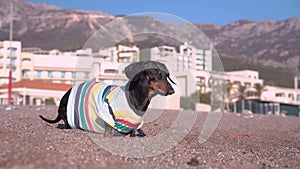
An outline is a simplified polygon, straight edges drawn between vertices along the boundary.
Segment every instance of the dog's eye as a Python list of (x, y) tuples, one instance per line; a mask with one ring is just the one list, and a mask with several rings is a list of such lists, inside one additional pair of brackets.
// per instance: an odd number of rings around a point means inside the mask
[(157, 76), (160, 80), (162, 77), (162, 75), (160, 71), (158, 71)]
[(161, 79), (158, 75), (154, 75), (156, 76), (152, 76), (151, 80), (153, 81), (157, 81)]
[(158, 70), (157, 73), (160, 77), (161, 75), (161, 71)]
[(163, 75), (161, 71), (159, 69), (156, 73), (156, 80), (160, 80), (163, 79)]

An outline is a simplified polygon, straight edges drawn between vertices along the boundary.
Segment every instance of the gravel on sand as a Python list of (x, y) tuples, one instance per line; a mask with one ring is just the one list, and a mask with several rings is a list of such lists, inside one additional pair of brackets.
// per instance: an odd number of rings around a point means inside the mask
[[(6, 110), (5, 107), (0, 107), (0, 168), (68, 168), (161, 168), (300, 168), (300, 117), (282, 117), (270, 115), (245, 115), (224, 113), (218, 127), (207, 141), (203, 143), (199, 143), (198, 138), (208, 113), (198, 112), (196, 122), (188, 133), (180, 142), (170, 149), (157, 155), (143, 158), (133, 158), (117, 155), (102, 148), (92, 140), (87, 132), (77, 129), (63, 129), (63, 121), (56, 124), (48, 124), (40, 119), (38, 115), (42, 115), (50, 119), (54, 119), (57, 114), (57, 107), (53, 106), (36, 107), (30, 106), (21, 106), (11, 110)], [(161, 134), (165, 130), (170, 127), (178, 115), (178, 111), (164, 111), (162, 115), (157, 119), (149, 123), (145, 123), (143, 129), (147, 136), (143, 138), (125, 138), (128, 139), (142, 139), (151, 138)], [(161, 144), (153, 145), (159, 147)]]

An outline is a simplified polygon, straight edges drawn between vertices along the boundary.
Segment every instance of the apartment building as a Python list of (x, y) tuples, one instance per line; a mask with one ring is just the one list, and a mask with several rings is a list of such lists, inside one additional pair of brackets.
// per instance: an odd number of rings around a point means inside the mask
[(206, 49), (198, 49), (185, 43), (185, 44), (179, 46), (178, 48), (170, 46), (165, 46), (167, 45), (155, 47), (150, 49), (150, 52), (144, 52), (144, 55), (150, 55), (143, 59), (148, 59), (165, 63), (168, 68), (177, 79), (180, 90), (181, 96), (189, 96), (193, 93), (198, 90), (203, 93), (210, 91), (208, 83), (209, 75), (212, 70), (212, 50)]
[(150, 56), (150, 60), (156, 60), (162, 62), (167, 63), (174, 73), (175, 72), (180, 72), (188, 70), (195, 71), (211, 71), (212, 69), (212, 51), (210, 50), (200, 49), (196, 49), (195, 47), (185, 44), (179, 46), (179, 50), (174, 47), (170, 46), (160, 46), (152, 48), (151, 47)]
[(113, 62), (130, 63), (139, 61), (139, 48), (135, 46), (126, 46), (118, 44), (118, 45), (111, 47), (103, 49), (99, 49), (99, 53), (98, 54), (103, 58), (105, 58), (102, 60), (109, 62)]
[(274, 86), (265, 86), (264, 88), (264, 92), (262, 93), (261, 100), (270, 102), (272, 101), (281, 103), (286, 104), (296, 105), (300, 105), (300, 92), (298, 89), (286, 88)]
[(246, 88), (253, 88), (256, 84), (263, 85), (263, 80), (261, 79), (259, 79), (259, 74), (257, 71), (249, 70), (242, 70), (238, 71), (234, 71), (226, 72), (225, 77), (227, 84), (231, 84), (233, 87), (246, 86)]
[(3, 41), (1, 42), (0, 43), (0, 85), (3, 84), (7, 84), (9, 80), (8, 81), (9, 76), (9, 72), (11, 69), (12, 73), (12, 82), (19, 81), (20, 79), (20, 65), (19, 67), (21, 60), (21, 42), (15, 41)]
[(20, 72), (20, 79), (40, 80), (49, 82), (58, 83), (74, 84), (74, 83), (88, 80), (92, 79), (92, 74), (91, 69), (96, 59), (95, 57), (90, 57), (92, 54), (90, 49), (84, 50), (80, 50), (73, 52), (61, 52), (57, 50), (44, 51), (42, 50), (36, 50), (32, 51), (28, 49), (24, 49), (21, 55)]
[[(158, 61), (166, 64), (171, 73), (172, 78), (176, 81), (177, 85), (175, 86), (176, 94), (167, 98), (162, 98), (154, 99), (151, 103), (152, 108), (157, 108), (161, 105), (165, 105), (166, 108), (179, 109), (179, 96), (189, 96), (198, 90), (202, 93), (206, 93), (212, 90), (212, 50), (197, 49), (186, 44), (182, 45), (177, 48), (169, 46), (162, 46), (151, 48), (146, 56), (140, 56), (142, 52), (140, 52), (138, 47), (119, 45), (113, 47), (102, 49), (95, 53), (90, 49), (83, 49), (72, 52), (62, 52), (58, 50), (42, 50), (38, 48), (26, 48), (21, 50), (21, 42), (13, 42), (5, 41), (0, 43), (0, 85), (8, 84), (8, 71), (12, 69), (13, 75), (13, 82), (22, 81), (28, 83), (27, 79), (36, 84), (41, 83), (35, 81), (45, 81), (51, 83), (55, 83), (66, 84), (70, 86), (75, 83), (94, 79), (100, 81), (113, 84), (124, 85), (128, 80), (125, 75), (124, 70), (127, 65), (136, 61), (148, 59)], [(230, 95), (237, 97), (239, 91), (239, 86), (246, 86), (248, 92), (255, 91), (254, 86), (257, 84), (263, 86), (263, 80), (259, 78), (259, 72), (250, 70), (243, 70), (239, 71), (225, 72), (221, 76), (231, 87)], [(261, 98), (265, 102), (269, 102), (273, 101), (278, 103), (291, 104), (296, 105), (300, 103), (298, 90), (296, 89), (299, 83), (295, 77), (295, 90), (282, 88), (266, 87)], [(37, 96), (34, 92), (32, 96), (28, 96), (29, 86), (14, 89), (17, 96), (13, 98), (16, 103), (28, 103), (32, 104), (45, 102), (46, 97)], [(0, 95), (4, 104), (6, 96), (6, 89), (2, 87)], [(27, 102), (21, 99), (26, 92)], [(247, 99), (259, 99), (256, 96), (251, 98), (247, 96)], [(60, 96), (55, 95), (56, 103)], [(35, 91), (36, 85), (29, 90)], [(237, 100), (228, 100), (228, 102), (237, 101)], [(51, 91), (46, 91), (46, 93), (51, 93)], [(48, 90), (47, 87), (42, 90)], [(61, 94), (62, 90), (57, 92)]]
[(48, 51), (42, 50), (38, 48), (24, 48), (21, 57), (20, 72), (21, 70), (20, 79), (40, 80), (57, 83), (73, 84), (77, 82), (87, 81), (92, 79), (96, 79), (107, 82), (113, 79), (121, 79), (123, 82), (126, 78), (123, 71), (124, 69), (129, 63), (139, 61), (139, 49), (135, 46), (129, 46), (117, 45), (117, 46), (99, 50), (99, 52), (93, 53), (91, 49), (85, 49), (77, 50), (73, 52), (61, 52), (58, 50), (52, 50)]
[(179, 57), (177, 58), (178, 70), (179, 71), (183, 70), (187, 68), (193, 71), (212, 71), (212, 50), (210, 49), (198, 49), (185, 43), (184, 45), (180, 45), (179, 48)]

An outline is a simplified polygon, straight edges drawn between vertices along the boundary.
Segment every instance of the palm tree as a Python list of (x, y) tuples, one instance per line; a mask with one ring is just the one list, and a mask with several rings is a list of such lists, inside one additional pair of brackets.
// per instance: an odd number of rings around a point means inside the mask
[(226, 96), (227, 100), (226, 105), (226, 110), (229, 111), (230, 111), (229, 106), (229, 105), (231, 98), (231, 94), (230, 93), (232, 89), (232, 85), (230, 83), (226, 83)]
[(264, 89), (264, 86), (261, 84), (260, 83), (256, 83), (254, 86), (254, 87), (256, 90), (256, 94), (258, 97), (260, 101), (261, 97), (261, 96)]
[(242, 113), (243, 113), (245, 106), (245, 102), (244, 101), (246, 97), (246, 92), (245, 92), (247, 88), (245, 85), (240, 85), (238, 90), (239, 92), (238, 97), (240, 101), (241, 99), (242, 107)]

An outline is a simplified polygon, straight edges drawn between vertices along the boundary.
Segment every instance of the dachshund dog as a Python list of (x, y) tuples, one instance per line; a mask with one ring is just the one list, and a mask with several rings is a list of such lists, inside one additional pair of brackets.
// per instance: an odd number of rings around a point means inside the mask
[(146, 136), (141, 129), (142, 125), (142, 117), (146, 111), (151, 100), (154, 96), (159, 95), (165, 96), (174, 94), (175, 92), (168, 80), (175, 84), (169, 76), (169, 72), (165, 65), (161, 63), (152, 61), (142, 61), (130, 64), (125, 69), (125, 73), (129, 80), (125, 86), (108, 85), (108, 84), (97, 82), (85, 82), (75, 85), (65, 93), (60, 102), (58, 110), (58, 115), (55, 120), (49, 120), (40, 115), (41, 119), (49, 123), (56, 123), (63, 119), (66, 129), (71, 128), (77, 128), (88, 131), (99, 133), (103, 133), (104, 137), (121, 136), (131, 137), (138, 136)]

